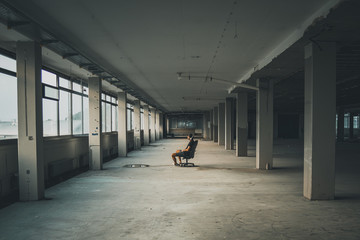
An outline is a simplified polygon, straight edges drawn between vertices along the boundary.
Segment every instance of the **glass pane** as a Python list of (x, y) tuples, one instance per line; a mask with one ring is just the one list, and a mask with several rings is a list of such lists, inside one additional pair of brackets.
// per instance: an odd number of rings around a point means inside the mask
[(73, 82), (73, 90), (77, 92), (82, 93), (81, 85), (77, 83)]
[(118, 130), (117, 127), (117, 107), (113, 105), (112, 106), (112, 131), (116, 131)]
[(105, 100), (105, 94), (102, 93), (101, 96), (102, 100)]
[(101, 131), (104, 132), (106, 131), (105, 124), (106, 126), (106, 116), (105, 112), (106, 114), (105, 102), (102, 102), (102, 111), (101, 115), (102, 119), (102, 127)]
[(43, 97), (46, 97), (54, 99), (58, 99), (58, 90), (57, 88), (53, 88), (48, 86), (44, 86), (45, 90), (44, 89), (44, 94), (45, 96)]
[(111, 102), (111, 97), (108, 95), (106, 95), (106, 101)]
[(17, 108), (17, 81), (16, 77), (11, 76), (0, 73), (0, 139), (17, 138), (18, 133)]
[(48, 99), (43, 99), (43, 135), (46, 136), (56, 136), (58, 135), (57, 128), (57, 101), (52, 100)]
[(133, 131), (134, 127), (134, 112), (132, 111), (130, 112), (131, 120), (131, 128)]
[(0, 67), (11, 71), (16, 72), (16, 60), (2, 55), (0, 55)]
[(71, 135), (71, 100), (71, 96), (70, 92), (60, 90), (59, 107), (60, 130), (60, 135)]
[(139, 113), (141, 114), (141, 130), (145, 129), (144, 128), (144, 113), (143, 112)]
[(111, 97), (111, 101), (112, 103), (116, 103), (116, 99), (113, 97)]
[(131, 110), (127, 109), (127, 130), (131, 130)]
[(111, 118), (112, 120), (111, 115), (111, 105), (108, 103), (106, 103), (106, 132), (111, 132)]
[(73, 125), (73, 134), (82, 134), (82, 105), (81, 101), (82, 97), (80, 95), (74, 94), (73, 95), (72, 111)]
[(88, 87), (84, 86), (83, 89), (83, 93), (86, 95), (88, 95), (89, 91), (88, 92)]
[(89, 133), (89, 102), (88, 97), (83, 97), (83, 107), (84, 115), (83, 113), (84, 121), (84, 133), (87, 134)]
[(55, 86), (57, 86), (56, 81), (57, 81), (56, 79), (56, 75), (47, 71), (43, 70), (42, 71), (42, 82), (49, 85), (57, 87)]
[(59, 86), (64, 88), (71, 89), (71, 81), (68, 80), (60, 77), (59, 80)]

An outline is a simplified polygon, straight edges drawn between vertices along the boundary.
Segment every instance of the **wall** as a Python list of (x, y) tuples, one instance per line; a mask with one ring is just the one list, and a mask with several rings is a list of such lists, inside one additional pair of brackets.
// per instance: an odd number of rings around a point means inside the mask
[[(45, 183), (47, 187), (51, 186), (63, 180), (80, 172), (88, 169), (89, 159), (89, 145), (87, 136), (64, 136), (60, 137), (44, 137), (44, 161)], [(16, 201), (18, 198), (18, 164), (17, 141), (15, 138), (10, 140), (4, 140), (0, 141), (0, 207), (10, 202)], [(102, 137), (103, 143), (103, 155), (104, 161), (108, 161), (116, 157), (117, 157), (117, 133), (103, 133)], [(130, 140), (129, 142), (134, 142)]]

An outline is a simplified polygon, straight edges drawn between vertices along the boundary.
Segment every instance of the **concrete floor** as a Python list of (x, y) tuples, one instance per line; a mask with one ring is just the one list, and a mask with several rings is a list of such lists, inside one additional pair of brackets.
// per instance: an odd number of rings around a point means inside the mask
[[(160, 141), (139, 151), (132, 151), (127, 158), (119, 158), (105, 164), (103, 171), (89, 171), (46, 190), (46, 197), (52, 199), (34, 202), (18, 202), (0, 210), (0, 239), (130, 239), (162, 239), (166, 240), (185, 239), (308, 239), (360, 239), (360, 144), (343, 143), (337, 146), (336, 200), (330, 201), (308, 201), (302, 197), (302, 145), (300, 141), (276, 141), (274, 148), (274, 171), (261, 171), (255, 169), (254, 142), (250, 142), (249, 153), (252, 157), (236, 158), (234, 151), (226, 151), (212, 142), (199, 141), (195, 162), (199, 167), (189, 168), (171, 166), (170, 153), (176, 149), (185, 147), (186, 139)], [(149, 164), (148, 168), (124, 168), (123, 165), (130, 164)]]

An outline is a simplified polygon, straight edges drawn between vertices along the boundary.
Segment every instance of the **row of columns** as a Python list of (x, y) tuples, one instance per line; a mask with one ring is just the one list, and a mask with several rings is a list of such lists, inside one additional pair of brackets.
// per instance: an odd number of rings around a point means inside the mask
[[(304, 177), (303, 194), (305, 198), (318, 200), (329, 199), (334, 199), (335, 190), (335, 147), (336, 85), (336, 47), (335, 43), (322, 43), (321, 45), (310, 43), (305, 48), (305, 74), (304, 133)], [(234, 145), (234, 138), (233, 133), (236, 132), (236, 156), (247, 156), (248, 120), (247, 90), (237, 93), (235, 112), (233, 109), (234, 102), (232, 98), (226, 98), (224, 103), (220, 103), (210, 111), (210, 138), (216, 143), (223, 146), (228, 150), (233, 149)], [(273, 96), (274, 88), (272, 79), (257, 79), (256, 84), (256, 169), (273, 169), (273, 121), (274, 117), (273, 112)], [(339, 112), (338, 125), (344, 125), (344, 114)], [(343, 138), (343, 130), (339, 129), (338, 138)], [(236, 115), (236, 123), (232, 122), (234, 112)], [(236, 126), (236, 130), (232, 131), (234, 126)]]
[[(42, 83), (41, 79), (42, 59), (41, 47), (39, 43), (35, 42), (17, 42), (16, 54), (18, 89), (18, 152), (19, 174), (19, 196), (21, 201), (29, 201), (43, 199), (45, 186), (44, 181), (43, 136), (42, 101)], [(90, 77), (88, 82), (89, 90), (89, 165), (91, 170), (101, 170), (103, 166), (101, 127), (102, 126), (101, 111), (102, 106), (101, 101), (102, 86), (100, 77)], [(163, 114), (155, 108), (151, 108), (147, 105), (143, 107), (144, 111), (144, 145), (149, 145), (150, 143), (163, 138)], [(128, 137), (127, 130), (127, 94), (124, 92), (119, 92), (117, 96), (118, 100), (118, 155), (122, 157), (127, 156), (128, 151), (127, 148)], [(134, 149), (141, 149), (141, 124), (140, 99), (134, 102)], [(151, 110), (151, 123), (149, 128), (149, 113)]]

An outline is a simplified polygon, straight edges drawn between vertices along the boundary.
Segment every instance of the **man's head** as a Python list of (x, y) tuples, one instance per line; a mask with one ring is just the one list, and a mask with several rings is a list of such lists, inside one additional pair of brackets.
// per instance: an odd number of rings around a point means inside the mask
[(190, 139), (194, 136), (191, 134), (190, 133), (187, 137), (188, 140), (192, 140)]

